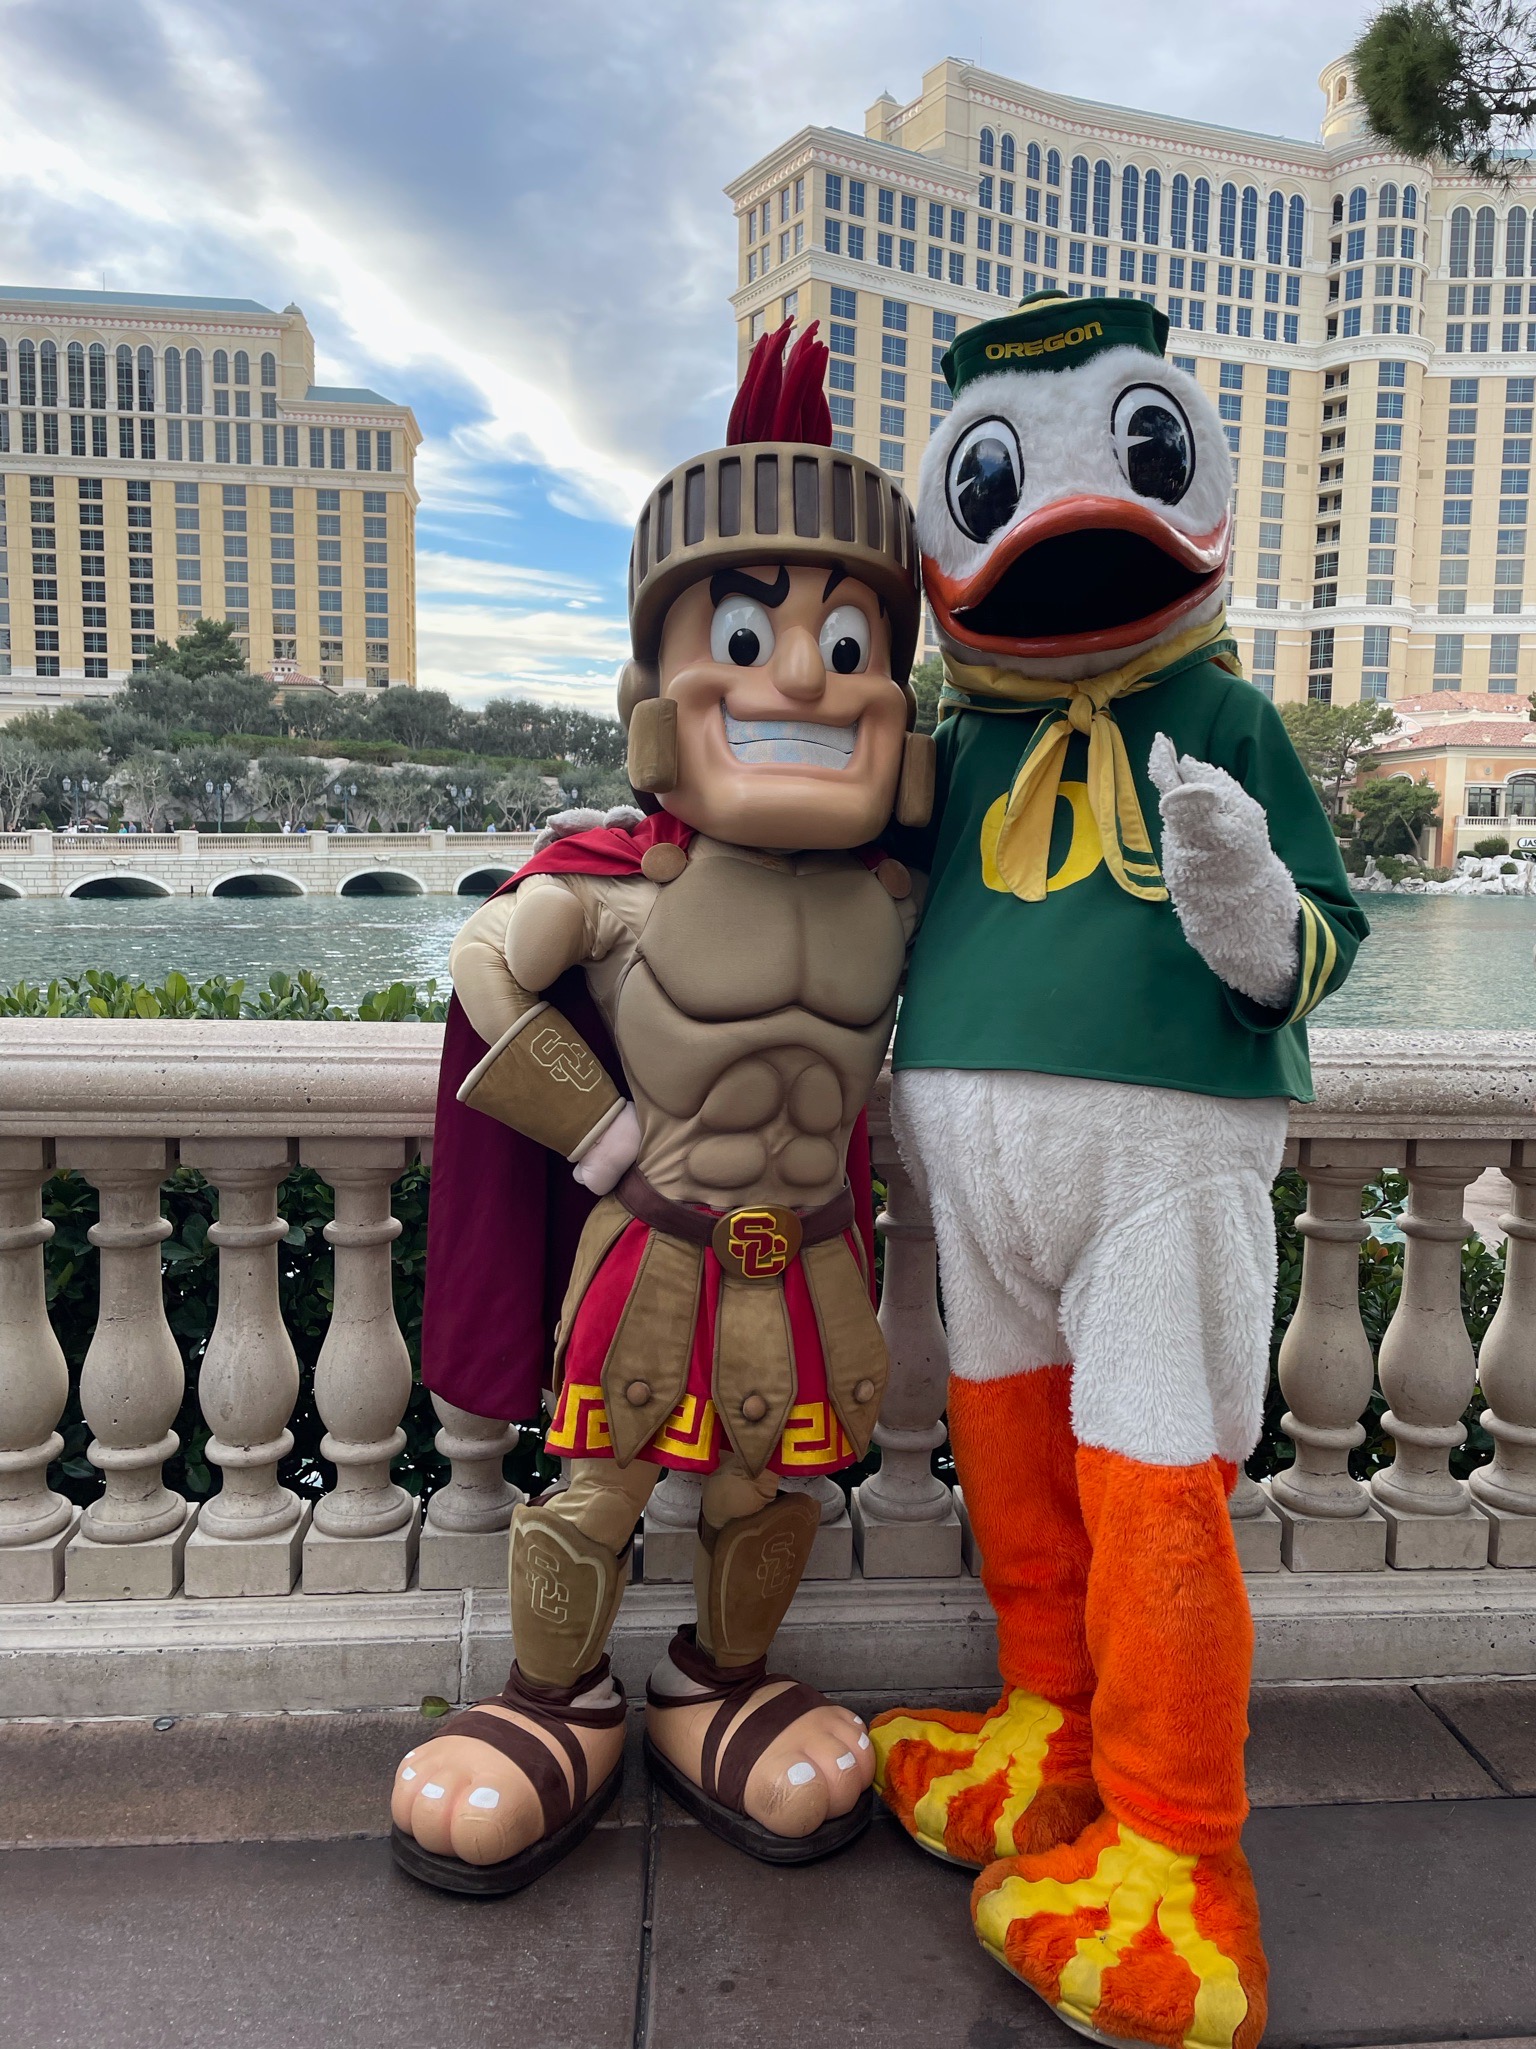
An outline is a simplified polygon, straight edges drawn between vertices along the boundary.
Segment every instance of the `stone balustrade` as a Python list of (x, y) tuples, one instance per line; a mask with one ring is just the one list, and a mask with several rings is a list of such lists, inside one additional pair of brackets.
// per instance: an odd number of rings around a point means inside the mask
[[(0, 1604), (247, 1597), (427, 1595), (503, 1583), (507, 1525), (518, 1496), (501, 1471), (513, 1431), (440, 1402), (437, 1448), (452, 1470), (425, 1510), (390, 1477), (412, 1380), (391, 1291), (392, 1185), (430, 1142), (440, 1028), (422, 1025), (84, 1020), (0, 1021)], [(1479, 1585), (1536, 1567), (1536, 1034), (1316, 1032), (1317, 1103), (1294, 1109), (1287, 1158), (1307, 1183), (1300, 1297), (1278, 1361), (1294, 1464), (1234, 1497), (1234, 1529), (1252, 1574), (1480, 1574)], [(817, 1574), (869, 1582), (966, 1582), (973, 1564), (960, 1499), (932, 1470), (944, 1437), (945, 1353), (930, 1229), (891, 1139), (882, 1092), (870, 1118), (874, 1163), (886, 1187), (882, 1316), (894, 1366), (877, 1434), (883, 1462), (852, 1497), (825, 1485)], [(295, 1163), (311, 1168), (335, 1192), (333, 1313), (315, 1368), (315, 1399), (336, 1484), (313, 1503), (279, 1483), (300, 1376), (279, 1306), (280, 1186)], [(69, 1383), (45, 1301), (42, 1185), (68, 1167), (99, 1193), (100, 1312), (79, 1382), (100, 1491), (83, 1513), (47, 1487)], [(199, 1171), (217, 1192), (218, 1310), (197, 1383), (217, 1490), (197, 1506), (165, 1486), (187, 1375), (162, 1299), (163, 1184), (176, 1165)], [(1407, 1176), (1404, 1282), (1374, 1369), (1356, 1287), (1363, 1189), (1388, 1168)], [(1467, 1185), (1492, 1167), (1508, 1178), (1508, 1267), (1503, 1299), (1476, 1359), (1458, 1297)], [(641, 1568), (647, 1580), (680, 1580), (696, 1503), (675, 1476), (654, 1497)], [(1378, 1375), (1394, 1456), (1367, 1484), (1348, 1471)], [(1494, 1454), (1463, 1480), (1451, 1468), (1479, 1375)]]
[(40, 830), (0, 834), (0, 899), (32, 897), (456, 894), (480, 897), (528, 859), (534, 836), (526, 832), (463, 832), (434, 829), (403, 833), (257, 832), (75, 833)]

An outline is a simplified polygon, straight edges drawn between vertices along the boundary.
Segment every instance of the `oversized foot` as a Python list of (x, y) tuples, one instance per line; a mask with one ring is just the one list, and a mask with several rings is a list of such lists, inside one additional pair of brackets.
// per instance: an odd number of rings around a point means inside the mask
[(870, 1725), (878, 1793), (920, 1846), (940, 1858), (979, 1869), (1002, 1857), (1043, 1851), (1076, 1838), (1102, 1811), (1090, 1769), (1090, 1733), (1086, 1714), (1074, 1708), (1065, 1709), (1022, 1689), (1011, 1689), (987, 1715), (945, 1710), (894, 1710), (878, 1715)]
[(1105, 1814), (1075, 1842), (1040, 1855), (999, 1860), (980, 1875), (972, 1892), (972, 1915), (978, 1937), (988, 1952), (1044, 1999), (1067, 2025), (1094, 2042), (1114, 2045), (1154, 2044), (1163, 2049), (1255, 2049), (1265, 2025), (1267, 1976), (1251, 1873), (1240, 1847), (1199, 1855), (1168, 1850)]
[(391, 1799), (394, 1855), (411, 1874), (448, 1889), (466, 1892), (516, 1891), (576, 1846), (616, 1793), (622, 1763), (625, 1704), (622, 1690), (607, 1676), (606, 1663), (568, 1701), (549, 1704), (520, 1681), (516, 1666), (502, 1696), (452, 1718), (439, 1735), (408, 1752), (397, 1769)]
[(844, 1845), (868, 1825), (874, 1762), (872, 1746), (861, 1719), (808, 1687), (757, 1666), (733, 1673), (713, 1667), (691, 1643), (676, 1643), (652, 1677), (647, 1693), (647, 1753), (654, 1775), (696, 1818), (739, 1847), (770, 1862), (805, 1862)]

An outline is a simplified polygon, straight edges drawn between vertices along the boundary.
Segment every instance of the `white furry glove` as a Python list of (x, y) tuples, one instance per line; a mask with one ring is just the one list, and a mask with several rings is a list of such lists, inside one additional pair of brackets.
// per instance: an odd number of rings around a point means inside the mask
[(1227, 771), (1187, 755), (1179, 757), (1167, 736), (1159, 732), (1151, 746), (1147, 772), (1159, 792), (1163, 831), (1162, 868), (1172, 902), (1187, 940), (1221, 981), (1256, 1002), (1274, 1009), (1287, 1005), (1294, 994), (1299, 964), (1298, 940), (1299, 896), (1291, 874), (1270, 846), (1265, 811)]
[(641, 1131), (633, 1104), (626, 1101), (612, 1121), (572, 1169), (575, 1180), (598, 1196), (606, 1195), (614, 1188), (638, 1156), (641, 1143)]
[(586, 807), (579, 807), (551, 814), (536, 836), (533, 851), (537, 854), (562, 838), (604, 827), (629, 827), (642, 821), (644, 813), (635, 806), (622, 804), (603, 811)]

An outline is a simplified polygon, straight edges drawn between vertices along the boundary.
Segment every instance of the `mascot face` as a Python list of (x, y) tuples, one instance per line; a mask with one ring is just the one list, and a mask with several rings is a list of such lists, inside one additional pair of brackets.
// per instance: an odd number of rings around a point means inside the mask
[(987, 375), (968, 383), (926, 451), (919, 485), (918, 530), (929, 602), (944, 641), (960, 661), (1083, 676), (1111, 668), (1219, 611), (1231, 537), (1231, 467), (1218, 415), (1192, 378), (1142, 349), (1109, 348), (1075, 370)]
[(764, 563), (747, 570), (725, 570), (685, 591), (667, 613), (660, 656), (661, 691), (677, 706), (678, 776), (661, 801), (667, 811), (711, 836), (766, 848), (852, 848), (876, 837), (890, 815), (901, 767), (907, 712), (906, 694), (891, 676), (890, 626), (877, 594), (840, 570)]

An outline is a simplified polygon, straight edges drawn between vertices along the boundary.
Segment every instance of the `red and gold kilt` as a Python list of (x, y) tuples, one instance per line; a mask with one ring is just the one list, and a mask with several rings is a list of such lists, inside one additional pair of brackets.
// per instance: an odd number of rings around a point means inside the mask
[[(614, 1457), (602, 1387), (603, 1367), (635, 1285), (652, 1226), (636, 1217), (625, 1226), (582, 1295), (565, 1348), (560, 1393), (545, 1448), (565, 1458)], [(767, 1468), (785, 1475), (835, 1472), (854, 1462), (859, 1455), (830, 1400), (818, 1319), (799, 1256), (784, 1269), (783, 1287), (795, 1361), (795, 1395)], [(664, 1467), (702, 1473), (713, 1471), (731, 1446), (711, 1395), (722, 1272), (714, 1253), (706, 1251), (684, 1393), (636, 1457)], [(842, 1233), (851, 1256), (863, 1267), (856, 1232)]]

